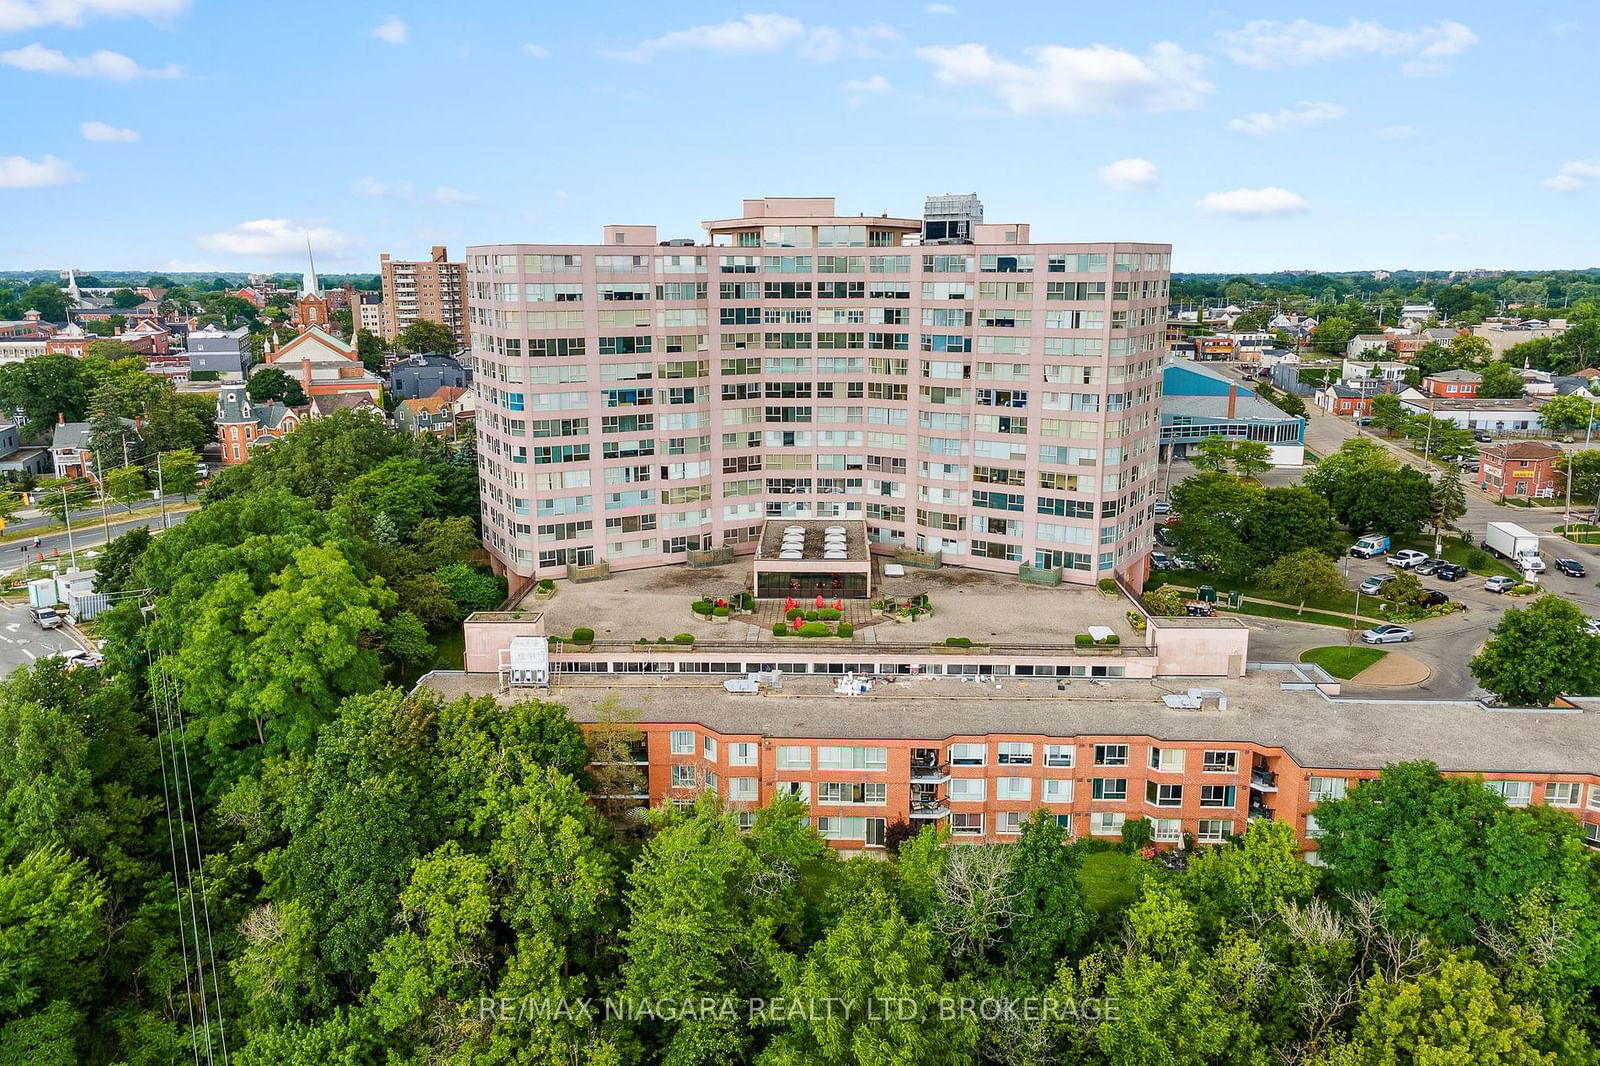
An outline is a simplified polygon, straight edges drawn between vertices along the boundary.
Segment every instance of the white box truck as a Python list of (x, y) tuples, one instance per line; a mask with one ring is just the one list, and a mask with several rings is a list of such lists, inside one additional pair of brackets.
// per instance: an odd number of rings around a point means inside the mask
[(1539, 537), (1514, 523), (1508, 522), (1489, 522), (1487, 526), (1485, 538), (1482, 544), (1483, 548), (1527, 570), (1543, 570), (1544, 564), (1539, 555)]

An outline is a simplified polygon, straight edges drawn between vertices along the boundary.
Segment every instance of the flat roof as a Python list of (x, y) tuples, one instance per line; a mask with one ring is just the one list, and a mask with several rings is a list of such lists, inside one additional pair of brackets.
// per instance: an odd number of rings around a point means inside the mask
[[(758, 562), (775, 562), (779, 561), (828, 563), (845, 562), (862, 563), (869, 559), (864, 520), (822, 520), (770, 519), (765, 521), (756, 558)], [(800, 560), (782, 560), (783, 543), (791, 529), (800, 531), (803, 538)], [(844, 555), (842, 559), (824, 559), (828, 534), (836, 530), (843, 530)]]
[[(597, 721), (596, 706), (613, 693), (638, 711), (639, 723), (698, 725), (720, 733), (803, 739), (940, 741), (952, 737), (1021, 734), (1056, 736), (1148, 736), (1159, 741), (1260, 745), (1284, 749), (1301, 767), (1371, 771), (1397, 761), (1429, 759), (1447, 772), (1600, 774), (1600, 704), (1573, 711), (1490, 710), (1476, 703), (1328, 698), (1313, 689), (1285, 689), (1282, 682), (1300, 679), (1287, 669), (1257, 669), (1243, 679), (1074, 680), (1060, 691), (1055, 680), (1001, 678), (988, 684), (945, 677), (903, 678), (860, 697), (833, 694), (835, 678), (817, 675), (785, 676), (782, 690), (756, 696), (728, 694), (717, 677), (659, 676), (557, 684), (548, 692), (518, 689), (499, 696), (503, 704), (538, 697), (565, 705), (576, 722)], [(494, 675), (435, 673), (421, 683), (446, 698), (496, 694)], [(1193, 687), (1220, 689), (1228, 697), (1228, 710), (1173, 710), (1161, 698)]]

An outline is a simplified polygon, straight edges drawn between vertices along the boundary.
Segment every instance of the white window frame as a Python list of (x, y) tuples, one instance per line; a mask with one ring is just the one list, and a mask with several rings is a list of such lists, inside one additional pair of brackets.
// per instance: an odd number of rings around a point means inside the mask
[(1069, 804), (1073, 802), (1074, 794), (1074, 781), (1069, 778), (1047, 778), (1042, 781), (1041, 802), (1049, 804)]
[[(1545, 784), (1544, 795), (1544, 803), (1549, 806), (1565, 808), (1576, 808), (1580, 806), (1582, 795), (1582, 786), (1575, 782), (1549, 782)], [(1556, 798), (1564, 792), (1569, 798), (1564, 799)]]
[(1048, 744), (1045, 749), (1044, 764), (1045, 768), (1073, 768), (1075, 761), (1075, 746), (1068, 744)]
[(1032, 779), (1025, 777), (1001, 777), (996, 780), (996, 800), (1017, 800), (1026, 801), (1032, 799)]
[(1008, 766), (1033, 766), (1035, 757), (1035, 745), (1030, 742), (1012, 742), (997, 742), (996, 746), (997, 760), (997, 765)]
[(986, 765), (986, 745), (979, 743), (954, 743), (949, 746), (948, 756), (950, 766), (981, 767)]
[(675, 755), (692, 755), (696, 754), (695, 733), (691, 730), (673, 730), (670, 736), (670, 754)]
[(948, 783), (947, 792), (950, 802), (985, 802), (987, 794), (987, 778), (952, 778)]
[(1090, 812), (1090, 833), (1094, 836), (1120, 836), (1126, 817), (1122, 812), (1108, 811)]
[(810, 770), (812, 765), (811, 747), (807, 746), (796, 746), (779, 746), (777, 750), (777, 757), (776, 768), (780, 770)]
[(728, 745), (728, 765), (732, 767), (750, 767), (757, 766), (759, 762), (759, 746), (754, 742), (733, 742)]

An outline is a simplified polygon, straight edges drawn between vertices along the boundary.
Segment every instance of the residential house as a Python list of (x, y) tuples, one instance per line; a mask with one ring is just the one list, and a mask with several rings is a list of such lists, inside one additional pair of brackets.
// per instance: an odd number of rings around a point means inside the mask
[(1343, 381), (1324, 386), (1315, 393), (1314, 402), (1317, 407), (1337, 416), (1363, 418), (1372, 416), (1372, 397), (1388, 392), (1388, 388), (1361, 387), (1362, 383), (1388, 385), (1372, 379), (1347, 379)]
[(449, 439), (456, 439), (463, 421), (470, 418), (473, 412), (473, 395), (469, 389), (458, 387), (444, 387), (426, 397), (405, 399), (395, 408), (394, 421), (397, 426), (416, 436), (431, 434)]
[(1424, 377), (1419, 387), (1423, 393), (1436, 397), (1465, 398), (1476, 397), (1481, 378), (1478, 373), (1465, 370), (1451, 370)]
[(282, 438), (308, 417), (306, 409), (289, 407), (277, 402), (253, 403), (244, 385), (226, 386), (219, 392), (217, 402), (216, 431), (221, 447), (221, 463), (226, 466), (245, 462), (256, 448)]
[(1195, 337), (1196, 352), (1195, 357), (1197, 361), (1233, 361), (1236, 356), (1236, 342), (1231, 336), (1225, 335)]
[(1512, 347), (1536, 339), (1562, 336), (1570, 326), (1566, 319), (1553, 319), (1547, 322), (1536, 320), (1514, 320), (1491, 320), (1472, 328), (1472, 335), (1488, 341), (1497, 358)]
[(232, 330), (225, 330), (213, 324), (189, 334), (187, 347), (190, 378), (203, 374), (208, 378), (214, 377), (224, 380), (243, 380), (248, 369), (252, 355), (248, 327), (242, 326)]
[(1387, 352), (1390, 339), (1384, 334), (1359, 334), (1354, 336), (1347, 342), (1346, 351), (1347, 358), (1358, 359), (1365, 357), (1370, 353)]
[[(100, 462), (90, 448), (91, 425), (87, 422), (68, 423), (58, 416), (58, 422), (54, 429), (50, 448), (54, 477), (93, 477)], [(134, 420), (120, 419), (125, 428), (136, 438), (139, 434), (138, 425)], [(120, 463), (122, 456), (114, 457)], [(105, 457), (107, 462), (113, 457)]]
[(51, 467), (51, 453), (43, 447), (22, 447), (18, 425), (10, 422), (0, 422), (0, 474), (8, 478), (18, 477), (24, 474), (42, 475)]
[(268, 296), (260, 290), (249, 286), (228, 292), (228, 295), (245, 301), (258, 310), (262, 309), (268, 304)]
[(431, 396), (442, 388), (463, 388), (470, 385), (471, 375), (454, 356), (437, 353), (419, 353), (401, 359), (389, 370), (389, 388), (395, 396), (403, 398), (419, 398)]
[(1397, 361), (1406, 362), (1415, 361), (1418, 352), (1430, 342), (1425, 335), (1420, 333), (1394, 335), (1390, 341), (1390, 347), (1394, 356)]
[(274, 366), (298, 381), (308, 397), (313, 399), (341, 395), (365, 395), (376, 403), (380, 402), (383, 380), (368, 372), (361, 362), (355, 346), (330, 334), (320, 326), (312, 326), (275, 351), (266, 353), (261, 366)]
[(1486, 445), (1480, 449), (1479, 488), (1503, 497), (1546, 498), (1554, 496), (1562, 478), (1553, 464), (1562, 454), (1561, 448), (1542, 442), (1520, 441)]
[(1361, 362), (1346, 359), (1342, 367), (1342, 375), (1346, 378), (1366, 378), (1391, 382), (1404, 382), (1406, 372), (1411, 369), (1406, 364), (1396, 361)]

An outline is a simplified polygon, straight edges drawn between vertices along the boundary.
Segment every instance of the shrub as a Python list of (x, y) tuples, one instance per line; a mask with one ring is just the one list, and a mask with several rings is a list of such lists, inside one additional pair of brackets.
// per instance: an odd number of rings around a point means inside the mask
[(1526, 582), (1516, 584), (1507, 591), (1512, 595), (1527, 595), (1535, 593), (1539, 591), (1538, 586)]
[(665, 637), (657, 637), (654, 642), (657, 645), (665, 645), (669, 643), (668, 639)]
[(1092, 646), (1094, 642), (1092, 637), (1086, 633), (1079, 633), (1074, 636), (1074, 644), (1079, 647)]
[(1129, 851), (1137, 851), (1151, 842), (1153, 835), (1153, 828), (1149, 819), (1142, 817), (1135, 819), (1129, 819), (1125, 821), (1121, 829), (1122, 840), (1124, 848)]
[(787, 619), (792, 620), (796, 618), (803, 618), (806, 612), (799, 608), (793, 608), (786, 611), (785, 616)]
[(808, 613), (808, 620), (811, 614), (815, 614), (816, 618), (813, 620), (832, 621), (837, 621), (842, 618), (843, 614), (841, 610), (833, 608), (824, 608)]
[(712, 603), (706, 600), (699, 600), (691, 603), (691, 608), (694, 613), (703, 617), (712, 615), (714, 609)]
[(1100, 591), (1109, 595), (1114, 594), (1118, 591), (1118, 587), (1115, 581), (1109, 578), (1102, 578), (1097, 582), (1097, 586)]
[(1491, 560), (1487, 552), (1480, 548), (1473, 548), (1465, 555), (1465, 564), (1469, 570), (1478, 570), (1487, 566)]
[(1116, 634), (1110, 634), (1097, 643), (1108, 646), (1120, 645), (1120, 637)]
[(720, 607), (715, 607), (712, 612), (716, 617), (723, 618), (727, 618), (731, 616), (731, 608), (724, 606)]
[(755, 598), (749, 593), (740, 593), (737, 603), (740, 610), (745, 611), (750, 611), (754, 610), (755, 604)]
[(772, 632), (775, 637), (780, 637), (788, 635), (789, 627), (783, 623), (779, 622), (775, 622), (772, 627)]
[(841, 622), (837, 627), (837, 636), (846, 638), (853, 637), (854, 629), (853, 624), (846, 622)]
[(832, 635), (832, 630), (826, 624), (819, 622), (806, 622), (797, 632), (802, 637), (824, 637)]
[(962, 648), (969, 648), (973, 646), (973, 641), (969, 638), (962, 636), (953, 636), (946, 638), (944, 642), (947, 647)]
[(592, 643), (595, 635), (593, 629), (588, 627), (580, 627), (573, 630), (571, 637), (572, 643), (586, 645)]
[(820, 611), (812, 609), (804, 612), (803, 616), (806, 621), (810, 622), (819, 620)]
[(537, 585), (538, 592), (550, 592), (554, 590), (555, 586), (554, 580), (546, 578), (539, 581)]
[(695, 641), (694, 635), (687, 633), (678, 633), (672, 639), (673, 643), (679, 645), (692, 645)]

